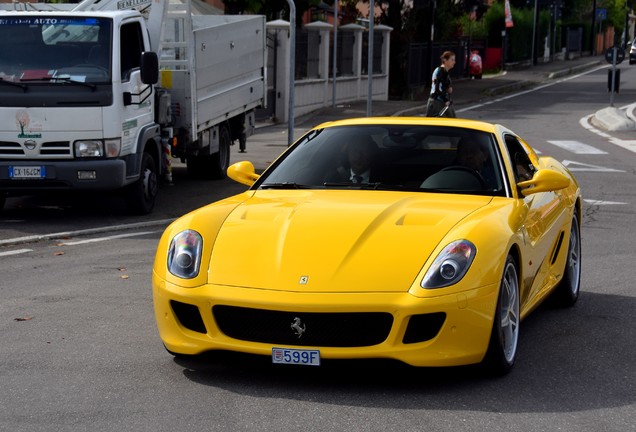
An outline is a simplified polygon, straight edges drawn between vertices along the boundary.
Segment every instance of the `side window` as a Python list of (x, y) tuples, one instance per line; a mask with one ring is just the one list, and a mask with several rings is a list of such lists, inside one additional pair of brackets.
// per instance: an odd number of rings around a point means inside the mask
[(517, 138), (511, 135), (505, 135), (505, 141), (506, 145), (515, 177), (516, 182), (526, 181), (532, 178), (536, 170), (524, 148), (519, 142)]
[(121, 60), (120, 58), (122, 80), (129, 80), (131, 70), (140, 67), (141, 54), (143, 50), (143, 35), (139, 22), (132, 23), (123, 25), (120, 30), (120, 46)]

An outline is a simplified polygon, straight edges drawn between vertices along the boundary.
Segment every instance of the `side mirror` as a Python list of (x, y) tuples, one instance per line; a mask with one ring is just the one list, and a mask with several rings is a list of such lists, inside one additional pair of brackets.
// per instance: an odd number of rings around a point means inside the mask
[(569, 187), (571, 184), (571, 179), (564, 174), (555, 170), (544, 168), (546, 169), (541, 169), (535, 173), (532, 179), (517, 183), (517, 187), (521, 188), (521, 192), (525, 197), (535, 193), (560, 190)]
[(150, 52), (143, 52), (141, 55), (140, 70), (141, 79), (144, 84), (152, 85), (157, 83), (159, 80), (159, 67), (157, 54), (154, 52), (148, 51)]
[(234, 164), (227, 168), (227, 173), (228, 177), (235, 181), (240, 183), (251, 187), (259, 178), (261, 176), (257, 174), (256, 175), (254, 166), (251, 162), (247, 161), (242, 161)]

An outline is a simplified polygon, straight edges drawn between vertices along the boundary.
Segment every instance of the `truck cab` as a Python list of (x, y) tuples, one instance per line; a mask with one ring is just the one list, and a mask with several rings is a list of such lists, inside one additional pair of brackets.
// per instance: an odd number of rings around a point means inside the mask
[(157, 192), (157, 181), (161, 168), (160, 130), (154, 119), (154, 101), (151, 84), (142, 81), (142, 52), (151, 51), (142, 16), (136, 11), (105, 12), (91, 12), (24, 14), (9, 12), (0, 13), (0, 191), (17, 194), (48, 190), (114, 190), (123, 188), (129, 207), (139, 213), (147, 213), (152, 210)]

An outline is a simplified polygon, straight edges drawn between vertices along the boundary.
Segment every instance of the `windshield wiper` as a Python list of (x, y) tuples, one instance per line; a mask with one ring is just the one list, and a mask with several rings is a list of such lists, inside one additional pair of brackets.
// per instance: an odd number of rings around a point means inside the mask
[(0, 83), (13, 86), (19, 87), (26, 91), (28, 87), (25, 85), (17, 82), (6, 80), (5, 80), (2, 78), (0, 78)]
[(325, 182), (322, 186), (329, 187), (343, 187), (365, 189), (369, 189), (378, 190), (376, 189), (385, 190), (392, 190), (396, 189), (401, 190), (405, 189), (403, 185), (397, 185), (389, 184), (378, 182), (365, 183), (343, 182)]
[(266, 183), (261, 185), (260, 188), (263, 189), (307, 189), (311, 188), (310, 186), (298, 184), (294, 182), (282, 182), (278, 183)]
[(93, 91), (98, 87), (94, 84), (81, 81), (73, 80), (72, 78), (64, 76), (53, 77), (47, 76), (36, 78), (22, 79), (21, 82), (43, 81), (50, 82), (52, 81), (72, 84), (84, 86), (91, 88)]

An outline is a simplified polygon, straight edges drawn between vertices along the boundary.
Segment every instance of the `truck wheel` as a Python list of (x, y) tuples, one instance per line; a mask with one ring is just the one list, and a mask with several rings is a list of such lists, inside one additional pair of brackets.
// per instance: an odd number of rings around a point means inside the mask
[(142, 154), (141, 169), (141, 173), (140, 177), (136, 182), (129, 186), (126, 195), (126, 202), (129, 209), (133, 212), (139, 214), (148, 214), (153, 210), (158, 192), (158, 183), (157, 166), (152, 155), (146, 152)]
[(230, 159), (230, 146), (231, 142), (229, 129), (226, 125), (222, 125), (219, 130), (219, 151), (213, 155), (197, 156), (189, 156), (186, 161), (188, 174), (194, 178), (199, 179), (222, 179), (226, 177)]
[(224, 124), (220, 126), (219, 135), (219, 152), (213, 155), (212, 156), (212, 176), (217, 179), (222, 179), (226, 177), (230, 159), (230, 147), (231, 143), (230, 132), (227, 125)]

